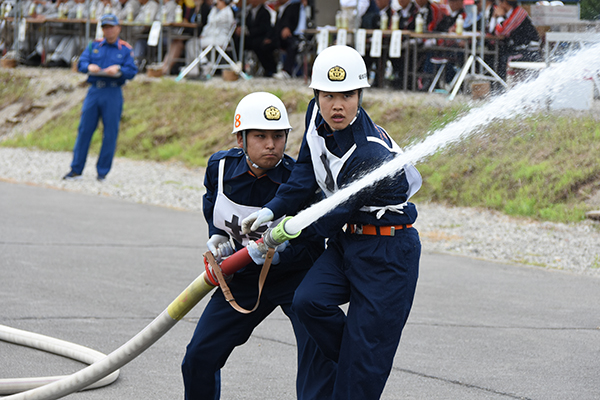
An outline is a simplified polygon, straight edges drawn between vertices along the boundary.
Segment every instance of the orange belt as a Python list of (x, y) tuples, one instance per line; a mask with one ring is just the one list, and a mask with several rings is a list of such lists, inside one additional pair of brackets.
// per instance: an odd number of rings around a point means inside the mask
[(395, 235), (395, 231), (398, 230), (407, 229), (412, 227), (412, 224), (405, 225), (385, 226), (365, 225), (349, 224), (350, 232), (354, 234), (370, 235), (393, 236)]

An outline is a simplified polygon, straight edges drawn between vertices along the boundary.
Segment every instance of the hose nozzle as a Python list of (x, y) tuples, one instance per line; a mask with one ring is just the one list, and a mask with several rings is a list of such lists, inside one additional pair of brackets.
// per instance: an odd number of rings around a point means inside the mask
[(266, 231), (263, 235), (263, 240), (266, 245), (271, 248), (274, 248), (278, 246), (288, 240), (296, 238), (300, 235), (301, 231), (294, 233), (288, 233), (285, 229), (285, 225), (287, 221), (294, 217), (290, 216), (281, 221), (275, 228), (271, 228)]

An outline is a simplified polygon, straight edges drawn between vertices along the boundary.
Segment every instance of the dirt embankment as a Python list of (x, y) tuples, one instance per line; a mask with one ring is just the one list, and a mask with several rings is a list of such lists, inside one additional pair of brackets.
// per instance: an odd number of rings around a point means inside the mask
[(86, 94), (85, 76), (67, 69), (54, 69), (19, 67), (18, 73), (30, 78), (29, 91), (25, 99), (14, 103), (0, 110), (0, 140), (27, 133), (37, 129), (51, 119), (75, 106), (80, 105)]

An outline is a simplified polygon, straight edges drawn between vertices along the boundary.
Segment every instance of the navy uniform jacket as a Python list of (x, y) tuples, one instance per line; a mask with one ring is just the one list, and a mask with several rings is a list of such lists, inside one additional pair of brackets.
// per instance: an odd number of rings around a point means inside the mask
[(274, 43), (280, 43), (281, 39), (281, 33), (283, 29), (287, 27), (292, 33), (296, 30), (298, 26), (301, 8), (301, 4), (299, 0), (291, 0), (286, 3), (285, 8), (282, 14), (278, 15), (272, 35), (272, 39)]
[(456, 13), (452, 13), (448, 15), (445, 15), (436, 27), (436, 31), (443, 32), (448, 32), (456, 23), (456, 21), (458, 17), (458, 15), (462, 15), (463, 19), (466, 19), (466, 13), (463, 7)]
[[(318, 222), (315, 227), (323, 236), (330, 237), (346, 223), (353, 224), (368, 224), (382, 226), (411, 224), (417, 219), (417, 211), (415, 205), (409, 202), (404, 208), (402, 214), (388, 211), (378, 220), (374, 212), (368, 212), (359, 210), (363, 205), (382, 206), (399, 204), (407, 201), (408, 183), (404, 173), (399, 172), (392, 177), (384, 179), (354, 195), (348, 201), (339, 205)], [(328, 150), (339, 156), (345, 153), (356, 143), (357, 148), (346, 162), (339, 174), (337, 180), (338, 187), (344, 187), (371, 170), (392, 159), (394, 155), (381, 145), (367, 140), (368, 135), (381, 139), (391, 146), (391, 141), (386, 132), (375, 124), (361, 106), (355, 121), (343, 130), (330, 133), (325, 127), (325, 122), (319, 111), (315, 122), (320, 136), (325, 137)], [(276, 218), (284, 214), (293, 214), (298, 212), (308, 193), (313, 193), (318, 187), (305, 134), (296, 164), (291, 177), (287, 183), (281, 186), (276, 197), (265, 206), (273, 211)], [(315, 100), (309, 103), (306, 119), (307, 127), (312, 116)]]
[(429, 32), (437, 31), (437, 26), (442, 19), (446, 13), (445, 9), (440, 6), (439, 4), (428, 1), (423, 8), (427, 8), (427, 16), (425, 22), (424, 30), (431, 31)]
[(408, 6), (408, 15), (406, 18), (402, 12), (403, 11), (398, 11), (400, 18), (399, 28), (402, 30), (410, 30), (414, 31), (416, 24), (416, 17), (418, 13), (417, 8), (412, 1)]
[(79, 72), (88, 74), (88, 65), (95, 64), (104, 69), (112, 65), (121, 65), (121, 74), (119, 77), (89, 76), (87, 82), (93, 84), (98, 81), (102, 80), (108, 83), (116, 82), (118, 86), (122, 86), (126, 80), (131, 79), (137, 74), (138, 70), (134, 60), (132, 47), (125, 41), (119, 39), (113, 44), (109, 44), (105, 39), (92, 41), (81, 55), (78, 65)]
[(245, 38), (254, 49), (264, 45), (264, 40), (268, 38), (272, 37), (274, 28), (271, 24), (271, 15), (264, 4), (259, 6), (259, 7), (254, 17), (252, 11), (249, 9), (246, 20), (246, 29), (249, 31)]
[(540, 38), (538, 33), (530, 18), (527, 16), (519, 26), (512, 31), (505, 41), (509, 52), (515, 51), (519, 51), (519, 47), (523, 47), (527, 46), (530, 42), (535, 41), (539, 42)]
[[(262, 176), (258, 178), (253, 174), (248, 165), (242, 149), (238, 148), (233, 148), (226, 151), (219, 151), (211, 156), (207, 165), (204, 184), (206, 188), (206, 193), (203, 197), (203, 212), (209, 227), (209, 235), (219, 234), (225, 236), (230, 236), (227, 232), (215, 227), (213, 223), (213, 209), (218, 192), (218, 180), (219, 162), (222, 158), (226, 158), (223, 189), (225, 196), (236, 203), (251, 206), (261, 207), (274, 197), (280, 185), (289, 179), (295, 162), (292, 158), (286, 155), (278, 166), (268, 171)], [(304, 269), (308, 270), (324, 250), (324, 237), (319, 237), (313, 229), (305, 229), (299, 238), (290, 241), (290, 245), (280, 254), (280, 263), (272, 266), (268, 276), (284, 274), (288, 271)], [(241, 234), (241, 217), (236, 221), (228, 221), (237, 226)], [(237, 251), (243, 246), (234, 238)], [(307, 196), (306, 200), (310, 202), (315, 200), (313, 196)]]
[[(381, 14), (377, 12), (377, 15), (372, 19), (372, 23), (368, 26), (363, 26), (363, 28), (368, 29), (380, 29), (381, 19)], [(387, 15), (388, 19), (388, 25), (385, 29), (391, 29), (392, 19), (392, 11), (391, 7), (388, 6), (385, 11)]]

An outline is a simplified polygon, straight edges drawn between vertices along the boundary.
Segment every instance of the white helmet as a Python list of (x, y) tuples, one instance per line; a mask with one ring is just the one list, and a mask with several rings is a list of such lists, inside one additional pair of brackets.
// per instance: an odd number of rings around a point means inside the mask
[(334, 92), (344, 92), (369, 87), (367, 69), (364, 61), (361, 55), (353, 48), (341, 45), (335, 45), (327, 48), (320, 53), (316, 58), (313, 65), (311, 83), (310, 88), (321, 91)]
[(292, 129), (289, 122), (286, 108), (282, 101), (276, 96), (270, 93), (264, 92), (257, 92), (246, 95), (238, 104), (235, 111), (232, 133), (242, 132), (250, 129), (269, 130), (286, 130), (286, 132)]

